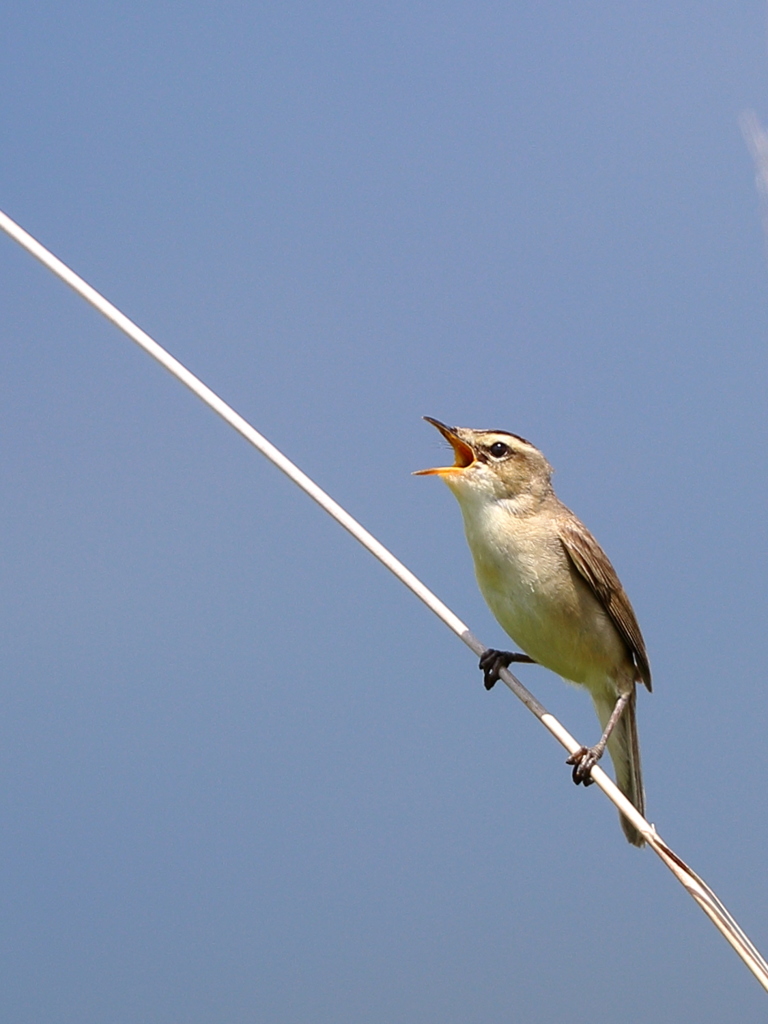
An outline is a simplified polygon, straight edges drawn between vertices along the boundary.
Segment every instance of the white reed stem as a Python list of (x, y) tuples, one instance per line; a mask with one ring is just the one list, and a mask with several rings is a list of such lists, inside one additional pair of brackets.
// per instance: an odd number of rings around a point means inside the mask
[[(42, 263), (184, 384), (301, 488), (383, 564), (456, 634), (479, 657), (487, 648), (455, 614), (400, 561), (334, 500), (227, 404), (148, 335), (0, 210), (0, 228)], [(592, 777), (596, 784), (641, 833), (652, 848), (721, 932), (764, 987), (768, 991), (768, 964), (715, 894), (664, 842), (653, 827), (627, 799), (599, 766), (592, 768)], [(562, 745), (571, 754), (581, 747), (577, 740), (544, 708), (512, 673), (503, 668), (500, 678)]]

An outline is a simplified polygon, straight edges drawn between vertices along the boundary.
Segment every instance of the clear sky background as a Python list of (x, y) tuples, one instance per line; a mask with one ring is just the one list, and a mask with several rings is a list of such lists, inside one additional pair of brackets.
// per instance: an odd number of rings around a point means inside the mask
[[(455, 501), (440, 481), (409, 476), (444, 457), (437, 435), (420, 417), (521, 432), (555, 464), (557, 492), (594, 530), (622, 575), (648, 642), (656, 690), (638, 696), (650, 820), (719, 893), (763, 951), (768, 952), (766, 413), (768, 270), (753, 168), (736, 121), (745, 108), (768, 113), (766, 11), (764, 2), (479, 2), (31, 3), (6, 4), (0, 41), (0, 205), (174, 353), (361, 519), (493, 646), (506, 643), (477, 591)], [(477, 1024), (490, 1021), (707, 1022), (763, 1020), (767, 996), (653, 854), (627, 845), (608, 801), (572, 785), (562, 750), (503, 687), (486, 694), (472, 655), (352, 540), (216, 417), (10, 241), (0, 237), (0, 665), (0, 1018), (20, 1024), (247, 1024)], [(588, 697), (535, 667), (519, 674), (582, 741), (595, 742), (599, 730)]]

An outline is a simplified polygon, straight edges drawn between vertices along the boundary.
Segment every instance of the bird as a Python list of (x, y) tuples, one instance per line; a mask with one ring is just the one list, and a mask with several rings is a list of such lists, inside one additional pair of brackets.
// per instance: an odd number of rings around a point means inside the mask
[[(542, 452), (523, 437), (504, 431), (450, 427), (432, 417), (424, 417), (452, 445), (454, 465), (418, 471), (415, 475), (437, 475), (447, 484), (459, 503), (479, 588), (497, 621), (523, 652), (486, 650), (480, 660), (486, 689), (492, 689), (502, 668), (514, 662), (536, 662), (571, 682), (588, 689), (603, 731), (597, 745), (580, 749), (568, 759), (575, 784), (592, 784), (591, 771), (607, 748), (614, 766), (617, 786), (642, 815), (646, 814), (636, 716), (636, 684), (652, 689), (651, 673), (645, 643), (631, 603), (608, 557), (585, 525), (556, 495), (551, 482), (553, 469)], [(625, 816), (619, 815), (627, 840), (638, 848), (644, 845), (643, 835)]]

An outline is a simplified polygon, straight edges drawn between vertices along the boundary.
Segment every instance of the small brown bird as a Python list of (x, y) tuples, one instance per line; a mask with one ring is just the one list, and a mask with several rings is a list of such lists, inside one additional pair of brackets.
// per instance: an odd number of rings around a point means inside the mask
[[(501, 626), (525, 654), (488, 650), (480, 660), (487, 690), (497, 681), (500, 668), (516, 661), (536, 662), (590, 691), (603, 731), (595, 747), (581, 749), (569, 759), (575, 783), (591, 784), (591, 770), (608, 747), (615, 769), (617, 786), (643, 815), (645, 804), (636, 721), (636, 683), (641, 682), (651, 691), (651, 674), (643, 638), (629, 600), (609, 559), (581, 521), (557, 498), (551, 483), (552, 468), (540, 450), (524, 439), (508, 432), (449, 427), (425, 416), (451, 444), (456, 459), (453, 466), (421, 471), (417, 475), (440, 475), (459, 502), (481, 592)], [(640, 847), (645, 842), (635, 827), (621, 815), (621, 824), (629, 842)]]

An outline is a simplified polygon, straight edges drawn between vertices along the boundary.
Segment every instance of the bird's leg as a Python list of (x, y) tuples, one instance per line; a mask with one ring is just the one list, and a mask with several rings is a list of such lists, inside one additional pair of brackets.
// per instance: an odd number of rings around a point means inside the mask
[(502, 668), (507, 668), (512, 662), (535, 663), (527, 654), (512, 652), (506, 652), (488, 648), (480, 658), (479, 665), (484, 674), (484, 685), (487, 690), (491, 689), (499, 679), (499, 673)]
[(608, 739), (631, 697), (631, 692), (619, 696), (601, 737), (599, 741), (594, 747), (588, 748), (582, 746), (566, 760), (566, 764), (573, 765), (572, 777), (575, 784), (591, 785), (594, 781), (591, 776), (591, 770), (598, 762), (604, 753)]

